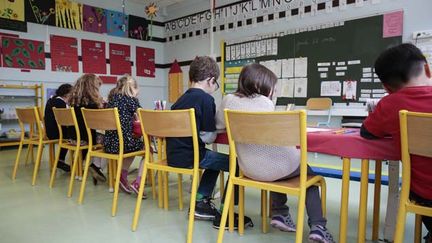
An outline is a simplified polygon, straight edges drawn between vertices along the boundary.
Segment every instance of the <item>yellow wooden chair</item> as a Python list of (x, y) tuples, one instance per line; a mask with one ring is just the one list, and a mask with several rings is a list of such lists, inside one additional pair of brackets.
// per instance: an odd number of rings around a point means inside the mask
[[(199, 150), (198, 139), (195, 116), (194, 109), (183, 110), (161, 111), (147, 110), (139, 109), (138, 111), (145, 141), (145, 149), (146, 149), (143, 173), (139, 193), (136, 204), (132, 226), (132, 230), (135, 231), (138, 223), (142, 200), (142, 196), (147, 170), (151, 170), (158, 171), (161, 182), (161, 173), (163, 173), (164, 189), (164, 204), (166, 210), (168, 205), (167, 184), (167, 173), (170, 172), (180, 174), (192, 175), (192, 187), (190, 203), (189, 221), (187, 237), (187, 242), (191, 243), (193, 236), (194, 219), (196, 195), (198, 186), (199, 172)], [(192, 169), (184, 168), (178, 168), (169, 166), (163, 156), (158, 156), (158, 161), (152, 161), (150, 157), (150, 147), (149, 136), (157, 137), (159, 139), (158, 144), (162, 144), (162, 138), (171, 137), (192, 137), (194, 152), (194, 165)], [(181, 183), (179, 183), (179, 208), (183, 209), (182, 198), (182, 190)], [(178, 180), (181, 181), (181, 176)]]
[[(314, 125), (318, 126), (324, 126), (329, 127), (330, 125), (331, 120), (331, 116), (332, 100), (329, 98), (309, 98), (307, 101), (306, 105), (306, 109), (308, 110), (315, 111), (327, 111), (327, 120), (324, 122), (318, 122)], [(309, 124), (312, 125), (314, 124)]]
[[(297, 243), (302, 242), (306, 193), (307, 188), (313, 185), (321, 185), (322, 203), (323, 209), (325, 209), (325, 196), (326, 190), (324, 177), (318, 176), (307, 176), (307, 147), (306, 124), (306, 111), (266, 112), (246, 112), (225, 110), (225, 117), (230, 150), (230, 173), (224, 205), (230, 205), (224, 207), (217, 243), (222, 243), (228, 214), (228, 210), (230, 214), (229, 221), (229, 229), (233, 232), (234, 218), (234, 213), (233, 186), (239, 185), (239, 214), (238, 231), (241, 236), (244, 231), (244, 187), (247, 186), (256, 188), (262, 190), (263, 199), (261, 203), (266, 204), (266, 200), (267, 191), (276, 192), (298, 196), (298, 209), (296, 239)], [(301, 156), (300, 167), (300, 176), (292, 179), (274, 182), (265, 182), (255, 181), (243, 175), (241, 171), (239, 176), (235, 176), (236, 168), (236, 143), (247, 144), (254, 144), (278, 146), (296, 146), (300, 145)], [(262, 209), (263, 219), (263, 230), (265, 233), (267, 225), (266, 206)], [(260, 133), (250, 132), (252, 131), (264, 131)]]
[[(36, 182), (37, 175), (39, 170), (41, 160), (44, 146), (48, 144), (50, 149), (49, 157), (50, 167), (51, 169), (53, 160), (52, 156), (54, 149), (54, 145), (59, 140), (49, 140), (45, 135), (45, 131), (43, 127), (43, 123), (40, 117), (40, 114), (37, 107), (30, 107), (26, 108), (16, 108), (16, 113), (18, 117), (19, 124), (21, 131), (20, 141), (17, 155), (12, 175), (12, 179), (15, 180), (16, 176), (22, 149), (24, 145), (28, 145), (31, 152), (32, 148), (30, 146), (38, 146), (36, 159), (33, 173), (32, 184), (34, 186)], [(25, 129), (26, 125), (34, 128), (29, 134), (28, 139), (25, 135)]]
[[(144, 150), (128, 153), (124, 153), (124, 144), (123, 137), (118, 110), (117, 108), (103, 109), (89, 109), (81, 108), (81, 110), (85, 124), (89, 140), (88, 145), (88, 151), (84, 168), (84, 171), (78, 203), (82, 204), (84, 196), (86, 181), (90, 164), (91, 158), (92, 157), (108, 158), (110, 165), (114, 160), (117, 161), (117, 166), (114, 185), (114, 191), (112, 207), (112, 216), (116, 216), (118, 198), (120, 177), (124, 157), (125, 158), (140, 156), (144, 156)], [(103, 131), (112, 130), (116, 130), (119, 138), (119, 154), (114, 154), (107, 153), (102, 149), (95, 149), (93, 146), (95, 141), (92, 138), (91, 130), (99, 130)]]
[(411, 164), (410, 155), (416, 155), (428, 157), (432, 157), (432, 113), (424, 113), (410, 112), (403, 110), (399, 114), (400, 118), (401, 140), (402, 166), (402, 184), (400, 198), (400, 202), (394, 240), (395, 243), (400, 243), (404, 242), (404, 231), (406, 218), (406, 214), (409, 212), (416, 214), (415, 233), (415, 237), (414, 242), (421, 242), (421, 215), (432, 217), (432, 208), (418, 205), (409, 199), (411, 176)]
[[(79, 128), (74, 109), (72, 108), (53, 108), (53, 113), (54, 113), (59, 132), (59, 139), (58, 150), (51, 174), (50, 183), (49, 187), (52, 188), (54, 184), (54, 181), (56, 173), (56, 169), (58, 162), (60, 154), (60, 150), (63, 148), (73, 152), (73, 160), (71, 164), (71, 176), (67, 196), (70, 197), (72, 196), (73, 185), (75, 177), (76, 172), (80, 176), (82, 176), (82, 162), (81, 153), (83, 149), (88, 149), (88, 145), (81, 145), (80, 131)], [(66, 134), (63, 134), (63, 127), (72, 127), (75, 129), (76, 139), (73, 143), (64, 138)]]

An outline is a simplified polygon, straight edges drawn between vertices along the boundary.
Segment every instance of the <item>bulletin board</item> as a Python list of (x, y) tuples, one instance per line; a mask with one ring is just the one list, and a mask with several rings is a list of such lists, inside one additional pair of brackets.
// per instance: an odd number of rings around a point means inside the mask
[(223, 94), (235, 92), (239, 73), (244, 65), (255, 62), (263, 64), (275, 73), (279, 80), (276, 89), (277, 103), (281, 105), (288, 104), (305, 105), (308, 98), (317, 97), (329, 97), (335, 102), (339, 103), (350, 102), (364, 102), (371, 98), (381, 98), (385, 93), (377, 76), (374, 72), (374, 61), (383, 50), (402, 43), (403, 11), (397, 11), (391, 13), (335, 23), (331, 25), (315, 26), (301, 30), (297, 30), (292, 33), (231, 44), (223, 43), (222, 55), (224, 75), (223, 80)]

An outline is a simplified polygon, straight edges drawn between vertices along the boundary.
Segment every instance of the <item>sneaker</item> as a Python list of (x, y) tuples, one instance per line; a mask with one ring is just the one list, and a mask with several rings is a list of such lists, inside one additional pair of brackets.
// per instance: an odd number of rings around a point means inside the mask
[(312, 225), (311, 230), (309, 234), (309, 242), (312, 243), (335, 243), (335, 242), (331, 234), (326, 227), (319, 225)]
[(132, 192), (131, 188), (127, 179), (128, 178), (120, 177), (120, 179), (119, 186), (122, 191), (128, 194), (131, 194)]
[(271, 222), (271, 226), (285, 232), (295, 232), (296, 230), (296, 225), (293, 220), (290, 214), (286, 215), (288, 216), (278, 215), (276, 215), (272, 217)]
[(432, 235), (430, 232), (422, 239), (426, 240), (423, 242), (428, 243), (432, 243)]
[[(222, 214), (218, 213), (213, 221), (213, 228), (218, 229), (220, 228), (221, 216), (221, 215)], [(254, 225), (252, 221), (248, 216), (244, 216), (244, 228), (253, 227)], [(238, 230), (238, 226), (239, 216), (237, 213), (234, 213), (234, 230)], [(229, 228), (228, 219), (225, 226), (225, 230), (228, 230)]]
[(194, 216), (196, 220), (197, 219), (202, 220), (206, 220), (210, 221), (215, 219), (216, 215), (220, 214), (219, 213), (214, 204), (213, 203), (211, 198), (203, 198), (202, 200), (196, 201), (195, 212)]
[(100, 168), (93, 164), (91, 164), (90, 167), (90, 172), (93, 178), (97, 179), (97, 180), (102, 182), (106, 182), (106, 180), (107, 180), (105, 176)]
[(57, 168), (63, 170), (65, 172), (70, 172), (70, 166), (63, 161), (59, 160), (57, 164)]
[[(139, 189), (140, 183), (137, 182), (139, 181), (134, 180), (130, 185), (130, 189), (137, 195), (139, 194)], [(142, 196), (142, 199), (147, 199), (146, 194), (145, 196), (145, 191)]]

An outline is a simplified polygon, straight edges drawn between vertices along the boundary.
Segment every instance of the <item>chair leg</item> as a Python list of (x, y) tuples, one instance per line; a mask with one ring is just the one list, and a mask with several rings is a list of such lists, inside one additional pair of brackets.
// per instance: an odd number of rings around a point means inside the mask
[(120, 155), (118, 160), (117, 161), (117, 167), (115, 183), (114, 188), (114, 193), (112, 207), (112, 214), (110, 214), (114, 217), (116, 215), (118, 198), (119, 188), (121, 173), (123, 161), (123, 157), (124, 156)]
[(78, 153), (78, 172), (77, 179), (81, 181), (83, 177), (83, 171), (82, 154), (80, 153)]
[(136, 203), (135, 208), (132, 225), (132, 231), (136, 231), (136, 230), (138, 223), (141, 207), (142, 200), (142, 196), (144, 192), (145, 183), (147, 174), (148, 173), (147, 168), (147, 164), (145, 161), (144, 163), (141, 178), (139, 189), (139, 193), (138, 194)]
[(228, 215), (228, 211), (230, 210), (228, 205), (230, 204), (231, 199), (233, 192), (233, 183), (231, 179), (229, 179), (228, 184), (226, 189), (227, 191), (225, 197), (224, 206), (221, 218), (220, 227), (219, 229), (217, 243), (222, 243), (223, 241), (223, 236), (225, 231), (225, 227)]
[(85, 189), (87, 177), (88, 176), (88, 172), (90, 164), (91, 157), (90, 152), (89, 150), (86, 157), (86, 160), (84, 168), (84, 174), (82, 179), (80, 192), (78, 200), (78, 204), (82, 204), (84, 196)]
[(42, 141), (40, 141), (38, 145), (37, 155), (36, 159), (33, 173), (32, 186), (34, 186), (36, 182), (36, 180), (40, 165), (42, 156), (43, 148), (44, 144), (43, 146)]
[(379, 237), (379, 230), (380, 212), (380, 208), (381, 188), (381, 181), (382, 165), (382, 161), (378, 160), (377, 160), (375, 164), (375, 174), (374, 195), (374, 199), (373, 214), (372, 241), (377, 241)]
[(158, 171), (157, 174), (158, 172), (158, 204), (159, 208), (163, 208), (163, 185), (164, 181), (163, 177), (162, 173), (163, 175), (162, 171)]
[(113, 187), (114, 181), (114, 171), (113, 167), (114, 165), (113, 160), (109, 159), (111, 160), (108, 160), (108, 172), (109, 188), (109, 192), (114, 192), (114, 185)]
[(154, 201), (156, 198), (156, 187), (155, 174), (153, 170), (149, 170), (148, 173), (150, 173), (151, 184), (152, 190), (152, 195)]
[(193, 236), (194, 220), (195, 210), (196, 200), (196, 196), (198, 188), (198, 175), (197, 171), (194, 171), (193, 179), (192, 182), (192, 186), (190, 202), (189, 222), (188, 223), (187, 243), (192, 243)]
[(164, 194), (164, 209), (167, 210), (168, 210), (168, 203), (169, 195), (168, 176), (168, 172), (164, 172), (163, 175)]
[(366, 234), (367, 209), (368, 190), (368, 186), (369, 164), (369, 160), (365, 159), (362, 160), (361, 171), (360, 193), (359, 213), (358, 228), (358, 242), (361, 243), (365, 242)]
[(304, 219), (305, 205), (306, 193), (306, 189), (305, 189), (301, 191), (300, 194), (298, 201), (298, 212), (296, 236), (296, 243), (302, 243), (303, 239), (303, 233)]
[(53, 168), (54, 164), (55, 156), (55, 145), (53, 144), (49, 144), (49, 156), (50, 168)]
[(397, 219), (396, 223), (396, 227), (394, 235), (394, 243), (403, 243), (404, 241), (404, 234), (406, 218), (406, 202), (401, 200), (399, 207)]
[(224, 186), (225, 181), (224, 178), (224, 171), (220, 171), (220, 179), (219, 177), (220, 183), (220, 197), (222, 198), (224, 193), (224, 189), (225, 191)]
[(238, 227), (238, 231), (239, 235), (244, 235), (244, 213), (245, 209), (244, 196), (245, 187), (243, 186), (239, 186), (239, 201), (238, 206), (239, 214)]
[(12, 180), (15, 180), (17, 172), (18, 167), (21, 154), (23, 146), (23, 142), (21, 140), (20, 142), (16, 158), (14, 168), (12, 174)]
[(416, 214), (415, 217), (415, 224), (414, 243), (421, 243), (422, 233), (422, 215)]
[[(49, 188), (52, 188), (54, 184), (54, 179), (56, 175), (56, 170), (60, 155), (61, 148), (59, 144), (58, 149), (54, 162), (50, 168), (51, 170), (51, 174), (50, 179)], [(51, 148), (50, 146), (50, 154), (52, 153)]]
[(26, 158), (25, 161), (25, 165), (27, 166), (29, 158), (29, 156), (33, 164), (34, 160), (33, 148), (33, 144), (29, 144), (27, 148)]
[(262, 231), (263, 233), (267, 233), (268, 232), (268, 228), (267, 219), (268, 218), (267, 214), (267, 210), (268, 206), (267, 207), (268, 199), (268, 192), (267, 190), (263, 190), (261, 191), (262, 203), (261, 201), (262, 207)]
[(71, 174), (69, 183), (69, 187), (67, 196), (70, 197), (72, 196), (73, 186), (75, 178), (76, 171), (79, 163), (83, 163), (82, 162), (78, 160), (79, 156), (79, 155), (81, 152), (82, 151), (76, 150), (73, 154), (73, 158)]
[(183, 193), (182, 178), (182, 174), (178, 174), (178, 191), (179, 199), (178, 197), (179, 203), (179, 210), (183, 210)]

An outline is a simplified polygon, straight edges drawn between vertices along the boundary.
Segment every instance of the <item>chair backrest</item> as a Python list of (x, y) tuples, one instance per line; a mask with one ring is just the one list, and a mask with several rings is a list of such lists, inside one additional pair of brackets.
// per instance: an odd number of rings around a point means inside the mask
[(196, 124), (195, 126), (195, 130), (192, 126), (192, 120), (195, 125), (195, 114), (193, 109), (185, 110), (149, 110), (139, 109), (138, 112), (141, 117), (141, 121), (143, 126), (144, 126), (143, 131), (145, 134), (156, 137), (192, 137), (196, 131)]
[(301, 118), (302, 114), (306, 115), (304, 111), (272, 112), (247, 112), (226, 110), (226, 116), (227, 128), (229, 122), (229, 128), (231, 132), (231, 136), (233, 141), (238, 143), (247, 144), (272, 145), (275, 146), (296, 146), (300, 145), (301, 139), (301, 127), (302, 123)]
[[(419, 113), (415, 112), (402, 111), (400, 112), (401, 128), (401, 139), (402, 149), (406, 152), (411, 155), (416, 155), (428, 157), (432, 157), (432, 113)], [(405, 132), (406, 133), (406, 137), (402, 134)]]
[(16, 112), (21, 130), (22, 134), (22, 138), (24, 137), (25, 129), (24, 124), (28, 124), (30, 128), (30, 136), (33, 137), (33, 131), (34, 126), (37, 131), (38, 136), (43, 138), (44, 131), (42, 127), (42, 122), (39, 113), (38, 107), (24, 107), (22, 108), (16, 108)]
[(332, 100), (329, 98), (311, 98), (307, 100), (306, 107), (309, 110), (330, 110), (332, 106)]
[(87, 128), (97, 130), (116, 130), (121, 129), (120, 123), (119, 120), (119, 116), (117, 108), (101, 109), (91, 109), (81, 108), (81, 111)]
[[(141, 108), (137, 110), (140, 118), (145, 144), (145, 152), (146, 160), (149, 160), (150, 150), (150, 136), (157, 137), (159, 144), (160, 146), (163, 138), (178, 137), (192, 137), (194, 156), (194, 168), (198, 174), (199, 164), (199, 150), (198, 137), (194, 109), (182, 110), (146, 110)], [(162, 160), (163, 158), (161, 148), (159, 145), (158, 160)]]
[[(62, 127), (65, 126), (73, 126), (75, 129), (76, 137), (77, 141), (80, 141), (80, 133), (78, 123), (76, 117), (74, 108), (55, 108), (54, 106), (53, 111), (57, 125), (59, 130), (60, 138), (64, 138), (65, 134), (63, 134), (63, 130)], [(81, 143), (77, 142), (77, 145)]]

